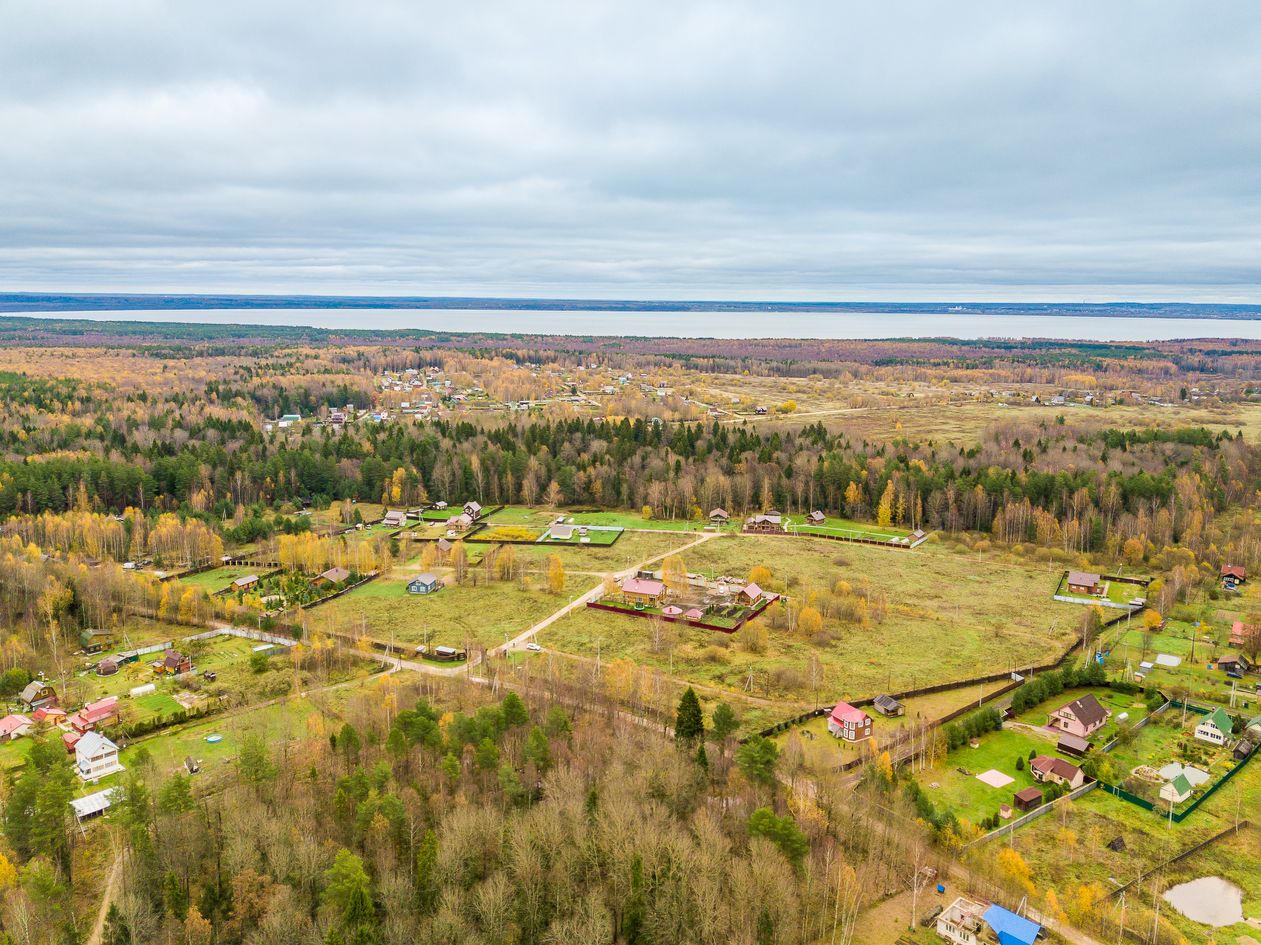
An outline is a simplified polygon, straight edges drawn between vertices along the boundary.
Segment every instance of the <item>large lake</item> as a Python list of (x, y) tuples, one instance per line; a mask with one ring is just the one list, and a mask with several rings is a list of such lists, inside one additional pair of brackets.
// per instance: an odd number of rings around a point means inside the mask
[(44, 317), (102, 320), (301, 326), (334, 329), (423, 329), (436, 331), (654, 337), (871, 339), (941, 337), (1082, 339), (1100, 341), (1152, 341), (1197, 338), (1261, 339), (1261, 320), (941, 313), (841, 313), (786, 311), (744, 312), (652, 312), (330, 308), (304, 309), (217, 309), (90, 311), (28, 313)]

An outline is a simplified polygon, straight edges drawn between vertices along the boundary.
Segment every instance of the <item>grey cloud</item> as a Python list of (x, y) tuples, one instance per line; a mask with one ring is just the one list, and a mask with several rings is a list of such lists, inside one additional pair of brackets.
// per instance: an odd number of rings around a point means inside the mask
[(262, 3), (60, 2), (0, 4), (0, 283), (11, 289), (114, 289), (805, 298), (921, 297), (1164, 298), (1254, 300), (1261, 280), (1261, 56), (1261, 19), (1252, 3), (872, 4), (658, 3)]

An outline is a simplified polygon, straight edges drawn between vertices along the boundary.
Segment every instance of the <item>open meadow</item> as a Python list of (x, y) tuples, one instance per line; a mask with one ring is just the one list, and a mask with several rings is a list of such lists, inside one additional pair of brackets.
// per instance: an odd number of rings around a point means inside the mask
[[(808, 599), (813, 591), (830, 589), (838, 581), (880, 592), (887, 598), (882, 619), (870, 615), (865, 623), (825, 617), (819, 634), (789, 629), (772, 606), (759, 622), (767, 626), (765, 647), (748, 645), (741, 630), (733, 636), (673, 623), (658, 629), (650, 619), (587, 609), (568, 615), (541, 633), (539, 641), (562, 651), (594, 657), (598, 643), (605, 658), (624, 658), (666, 670), (679, 677), (739, 692), (749, 691), (800, 699), (818, 691), (823, 701), (862, 697), (966, 679), (1053, 660), (1073, 641), (1077, 610), (1049, 599), (1057, 574), (1041, 567), (995, 554), (957, 552), (930, 543), (913, 552), (803, 538), (738, 536), (714, 539), (682, 555), (689, 571), (746, 578), (755, 567), (769, 568), (773, 577), (766, 588)], [(812, 683), (812, 660), (819, 664)]]

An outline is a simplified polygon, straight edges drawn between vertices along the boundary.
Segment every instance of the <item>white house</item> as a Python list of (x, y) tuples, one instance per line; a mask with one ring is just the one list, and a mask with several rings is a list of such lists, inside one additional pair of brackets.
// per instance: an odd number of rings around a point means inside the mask
[(23, 715), (11, 714), (0, 720), (0, 741), (14, 740), (28, 734), (31, 730), (34, 724), (31, 719)]
[(1219, 746), (1224, 745), (1228, 742), (1233, 731), (1233, 722), (1223, 708), (1217, 707), (1196, 726), (1194, 733), (1196, 739)]
[(112, 741), (95, 731), (87, 731), (75, 744), (76, 767), (80, 778), (86, 781), (94, 781), (106, 776), (125, 770), (118, 760), (119, 748)]
[(943, 939), (956, 945), (977, 945), (982, 927), (982, 917), (985, 907), (981, 904), (960, 896), (937, 917), (936, 926), (937, 934)]

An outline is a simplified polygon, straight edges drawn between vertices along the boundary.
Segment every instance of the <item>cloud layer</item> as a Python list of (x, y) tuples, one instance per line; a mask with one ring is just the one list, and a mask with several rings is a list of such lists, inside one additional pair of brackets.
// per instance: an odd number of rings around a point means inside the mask
[(198, 290), (709, 298), (1154, 298), (1256, 301), (1261, 283), (1261, 23), (1254, 3), (856, 4), (509, 2), (489, 4), (236, 2), (44, 2), (0, 4), (0, 284), (9, 289)]

